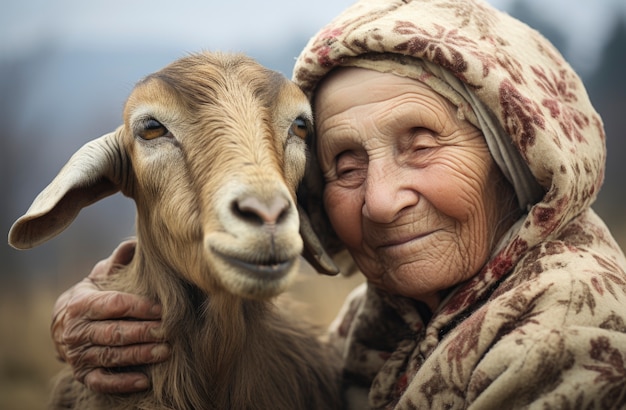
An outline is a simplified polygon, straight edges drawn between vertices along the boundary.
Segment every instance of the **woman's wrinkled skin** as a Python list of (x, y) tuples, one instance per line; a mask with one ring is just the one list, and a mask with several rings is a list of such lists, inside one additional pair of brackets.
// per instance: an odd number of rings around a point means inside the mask
[(503, 179), (491, 156), (482, 133), (467, 121), (457, 118), (455, 107), (427, 86), (416, 80), (359, 68), (342, 68), (324, 80), (316, 93), (315, 106), (319, 162), (325, 178), (324, 205), (335, 230), (368, 280), (386, 291), (423, 301), (434, 311), (439, 303), (440, 292), (475, 275), (487, 259), (496, 240), (511, 223), (500, 223), (514, 208), (514, 201), (503, 202), (502, 198), (513, 198), (512, 191), (503, 196), (502, 185), (492, 181)]
[(107, 369), (137, 364), (155, 363), (165, 360), (169, 354), (169, 346), (164, 341), (160, 329), (161, 306), (138, 295), (103, 291), (99, 290), (96, 284), (115, 272), (115, 266), (128, 264), (134, 255), (135, 241), (126, 241), (119, 246), (110, 257), (98, 263), (88, 277), (61, 295), (55, 305), (51, 333), (60, 359), (68, 363), (73, 367), (76, 378), (90, 388), (101, 393), (128, 393), (146, 390), (150, 384), (147, 376), (139, 372), (111, 372)]

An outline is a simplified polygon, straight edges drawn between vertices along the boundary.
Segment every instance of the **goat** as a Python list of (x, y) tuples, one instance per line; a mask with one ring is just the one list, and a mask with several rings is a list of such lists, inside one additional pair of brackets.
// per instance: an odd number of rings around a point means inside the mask
[(144, 367), (153, 384), (150, 392), (127, 395), (104, 395), (93, 392), (74, 380), (69, 369), (60, 378), (51, 399), (57, 408), (123, 409), (328, 409), (340, 407), (340, 376), (335, 353), (302, 324), (278, 311), (273, 298), (283, 292), (297, 272), (300, 252), (322, 273), (337, 273), (295, 201), (297, 187), (305, 172), (307, 135), (311, 132), (312, 113), (307, 98), (294, 83), (243, 55), (202, 52), (181, 58), (139, 82), (125, 102), (123, 124), (114, 131), (82, 146), (34, 201), (27, 213), (16, 221), (9, 234), (10, 245), (25, 250), (47, 241), (68, 227), (82, 208), (118, 191), (136, 201), (136, 254), (129, 266), (121, 268), (110, 282), (99, 284), (101, 288), (128, 291), (149, 296), (163, 305), (162, 325), (172, 348), (172, 358), (161, 364)]

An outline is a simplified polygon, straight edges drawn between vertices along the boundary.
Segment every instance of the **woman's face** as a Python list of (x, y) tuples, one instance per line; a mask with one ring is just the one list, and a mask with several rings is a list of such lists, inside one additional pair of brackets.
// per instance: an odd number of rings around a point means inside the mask
[(491, 157), (482, 133), (468, 122), (456, 117), (456, 107), (419, 81), (359, 68), (343, 68), (332, 74), (319, 87), (315, 101), (319, 161), (325, 178), (324, 204), (334, 229), (370, 282), (390, 292), (424, 301), (434, 308), (438, 303), (439, 292), (473, 276), (485, 264), (496, 235), (497, 226), (502, 216), (511, 210), (497, 209), (503, 192), (496, 182), (501, 176)]

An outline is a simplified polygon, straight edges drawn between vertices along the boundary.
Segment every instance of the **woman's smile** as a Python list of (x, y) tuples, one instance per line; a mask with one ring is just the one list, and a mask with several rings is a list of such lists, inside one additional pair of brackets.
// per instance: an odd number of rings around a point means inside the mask
[(413, 251), (417, 247), (424, 246), (422, 243), (430, 239), (431, 235), (438, 231), (438, 229), (428, 228), (423, 228), (416, 226), (418, 224), (404, 224), (400, 226), (395, 225), (386, 227), (382, 229), (377, 229), (369, 226), (364, 229), (365, 232), (364, 239), (370, 246), (374, 250), (382, 252), (401, 252), (407, 248), (411, 248)]
[(428, 239), (432, 232), (425, 232), (427, 233), (418, 234), (408, 237), (404, 237), (391, 240), (378, 246), (377, 249), (384, 251), (391, 251), (400, 250), (406, 247), (421, 246), (420, 242)]

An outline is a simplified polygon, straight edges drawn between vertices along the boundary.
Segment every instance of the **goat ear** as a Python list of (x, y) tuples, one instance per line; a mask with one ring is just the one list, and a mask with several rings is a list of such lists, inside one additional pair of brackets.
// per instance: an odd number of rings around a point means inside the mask
[(312, 228), (311, 223), (305, 211), (298, 205), (298, 209), (300, 218), (300, 233), (303, 239), (304, 245), (302, 256), (320, 273), (330, 275), (336, 275), (339, 273), (339, 269), (325, 250), (318, 237)]
[(124, 178), (122, 170), (126, 170), (128, 165), (127, 157), (120, 146), (121, 126), (117, 131), (106, 135), (87, 143), (74, 154), (48, 186), (37, 196), (26, 213), (14, 223), (9, 233), (9, 244), (18, 249), (28, 249), (41, 244), (57, 235), (67, 228), (76, 217), (81, 209), (95, 202), (120, 190)]

